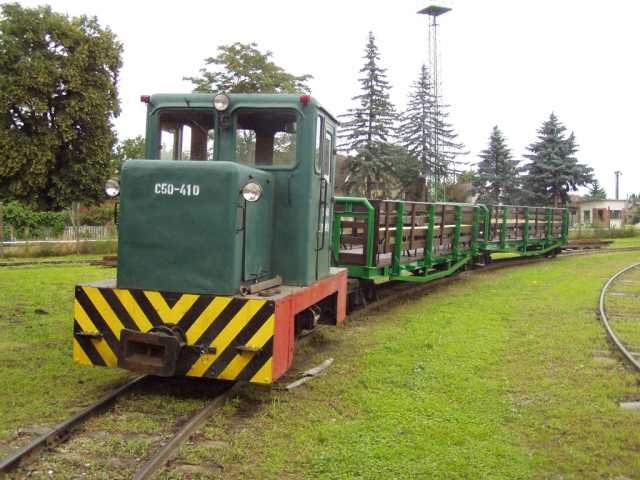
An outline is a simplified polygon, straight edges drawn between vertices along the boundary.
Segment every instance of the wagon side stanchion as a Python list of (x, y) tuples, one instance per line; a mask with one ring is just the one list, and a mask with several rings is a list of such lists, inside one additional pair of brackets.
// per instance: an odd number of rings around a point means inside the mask
[(523, 239), (523, 244), (522, 246), (523, 252), (527, 252), (528, 248), (529, 240), (529, 209), (528, 207), (524, 207), (524, 216)]
[(391, 272), (393, 276), (400, 276), (401, 268), (401, 260), (404, 230), (404, 202), (400, 201), (396, 203), (396, 219), (394, 245), (392, 256)]
[(462, 212), (462, 207), (458, 205), (455, 208), (455, 220), (454, 235), (452, 249), (452, 262), (455, 263), (459, 260), (460, 256), (460, 236), (461, 232)]
[(502, 227), (500, 233), (500, 248), (505, 250), (506, 246), (507, 235), (508, 221), (508, 207), (502, 207)]
[(430, 204), (428, 208), (428, 226), (426, 242), (425, 251), (426, 249), (425, 262), (425, 275), (428, 270), (433, 266), (433, 244), (435, 224), (435, 210), (436, 208), (434, 204)]
[(546, 238), (545, 247), (548, 247), (552, 242), (552, 223), (553, 213), (552, 208), (547, 208), (546, 211)]

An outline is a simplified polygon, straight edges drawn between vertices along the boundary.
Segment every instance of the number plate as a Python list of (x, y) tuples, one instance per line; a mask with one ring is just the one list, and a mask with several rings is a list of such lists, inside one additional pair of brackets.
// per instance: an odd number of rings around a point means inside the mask
[(198, 196), (200, 193), (200, 186), (196, 184), (183, 184), (161, 183), (156, 183), (154, 186), (154, 194), (158, 195), (171, 196), (177, 195), (178, 196)]

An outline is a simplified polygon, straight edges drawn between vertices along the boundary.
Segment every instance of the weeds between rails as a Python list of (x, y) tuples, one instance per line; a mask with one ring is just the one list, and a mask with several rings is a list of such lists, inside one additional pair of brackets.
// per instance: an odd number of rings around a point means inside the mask
[[(116, 412), (108, 413), (121, 399), (142, 389), (154, 391), (159, 389), (162, 394), (172, 393), (174, 397), (201, 398), (207, 399), (204, 406), (196, 409), (185, 419), (177, 420), (173, 423), (177, 426), (168, 439), (163, 438), (155, 449), (151, 447), (153, 452), (142, 466), (134, 471), (133, 479), (141, 480), (148, 479), (163, 466), (180, 445), (192, 435), (198, 427), (202, 425), (212, 413), (220, 408), (224, 402), (238, 391), (243, 383), (219, 382), (198, 382), (181, 379), (166, 379), (148, 376), (138, 377), (108, 394), (93, 404), (83, 409), (15, 453), (0, 463), (0, 475), (7, 475), (12, 472), (21, 473), (20, 469), (28, 469), (28, 473), (33, 472), (27, 466), (46, 451), (52, 452), (54, 448), (76, 435), (82, 435), (81, 427), (89, 420), (98, 416), (103, 425), (109, 425), (118, 414)], [(142, 401), (147, 397), (143, 396), (135, 401)], [(65, 465), (65, 474), (69, 467)]]

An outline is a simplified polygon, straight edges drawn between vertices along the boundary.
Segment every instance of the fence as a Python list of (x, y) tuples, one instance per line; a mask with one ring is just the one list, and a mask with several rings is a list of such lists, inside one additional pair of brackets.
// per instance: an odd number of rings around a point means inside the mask
[[(39, 229), (37, 233), (32, 232), (27, 229), (17, 230), (10, 226), (5, 227), (5, 231), (4, 242), (44, 241), (74, 241), (76, 238), (75, 227), (71, 226), (65, 226), (64, 231), (56, 234), (51, 228), (45, 228)], [(106, 225), (102, 226), (82, 226), (78, 227), (78, 235), (81, 240), (104, 240), (115, 239), (116, 235), (116, 227), (113, 225)]]

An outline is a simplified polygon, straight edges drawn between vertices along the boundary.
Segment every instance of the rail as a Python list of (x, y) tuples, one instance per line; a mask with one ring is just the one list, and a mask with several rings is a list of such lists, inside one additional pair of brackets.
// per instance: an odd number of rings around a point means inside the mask
[[(58, 425), (49, 432), (41, 436), (1, 462), (0, 467), (0, 476), (3, 476), (34, 459), (38, 453), (64, 441), (84, 422), (102, 412), (112, 405), (117, 399), (134, 387), (151, 378), (147, 376), (142, 376), (135, 379), (113, 391), (92, 405), (84, 409)], [(175, 431), (170, 439), (161, 445), (139, 469), (132, 478), (139, 480), (149, 479), (160, 469), (164, 466), (167, 460), (171, 458), (180, 445), (185, 441), (229, 398), (241, 388), (244, 382), (221, 382), (215, 393), (202, 408), (198, 410), (183, 424)]]
[(599, 301), (599, 310), (600, 318), (609, 336), (619, 350), (624, 356), (636, 369), (640, 370), (640, 362), (618, 337), (611, 325), (606, 308), (606, 294), (608, 293), (608, 289), (621, 277), (628, 272), (636, 268), (640, 267), (640, 262), (628, 266), (619, 271), (607, 280), (601, 291)]
[(90, 418), (96, 415), (108, 407), (119, 397), (126, 392), (130, 391), (134, 387), (149, 377), (142, 376), (136, 378), (106, 395), (92, 405), (82, 410), (56, 426), (49, 432), (39, 437), (7, 458), (0, 462), (0, 474), (6, 474), (13, 470), (40, 451), (59, 443), (69, 436), (69, 434), (81, 424)]

